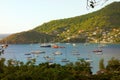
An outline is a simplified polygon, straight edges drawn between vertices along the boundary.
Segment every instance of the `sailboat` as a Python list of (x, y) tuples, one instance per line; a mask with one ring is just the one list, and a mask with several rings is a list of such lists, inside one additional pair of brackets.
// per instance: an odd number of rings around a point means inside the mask
[(77, 44), (73, 44), (73, 46), (72, 55), (79, 56), (80, 54), (78, 49), (76, 45)]
[(62, 55), (62, 52), (58, 51), (57, 51), (52, 54), (56, 55)]
[(50, 55), (52, 56), (48, 55), (45, 55), (44, 58), (48, 63), (48, 65), (50, 65), (54, 64), (54, 58), (55, 60), (54, 56)]
[(51, 61), (49, 60), (54, 60), (54, 57), (52, 57), (47, 55), (43, 57), (46, 59), (44, 60)]
[(40, 44), (40, 47), (51, 47), (51, 44), (49, 43), (45, 43), (45, 38), (43, 42), (43, 43)]
[(62, 62), (68, 62), (70, 61), (66, 58), (65, 58), (60, 61)]
[(62, 55), (61, 48), (66, 48), (63, 46), (59, 46), (56, 44), (55, 44), (51, 47), (58, 50), (56, 50), (56, 51), (52, 53), (55, 55)]
[(79, 56), (80, 55), (79, 51), (75, 50), (73, 50), (72, 53), (72, 55)]
[[(46, 52), (44, 51), (39, 50), (36, 50), (32, 51), (29, 53), (34, 54), (41, 54)], [(34, 44), (31, 44), (31, 51), (32, 49), (32, 45)]]
[(31, 55), (31, 53), (25, 53), (25, 55)]
[(93, 50), (92, 52), (98, 55), (102, 55), (103, 54), (103, 50), (98, 46), (97, 45), (97, 49)]
[(38, 54), (45, 53), (45, 51), (35, 50), (37, 51), (33, 51), (30, 53), (34, 54)]
[(97, 42), (97, 48), (94, 50), (92, 52), (98, 55), (102, 55), (103, 53), (102, 47), (101, 46), (100, 48), (101, 44), (99, 39)]
[[(69, 62), (69, 60), (67, 58), (67, 52), (66, 50), (65, 56), (66, 57), (62, 59), (61, 62)], [(67, 48), (66, 47), (66, 49), (67, 49)]]

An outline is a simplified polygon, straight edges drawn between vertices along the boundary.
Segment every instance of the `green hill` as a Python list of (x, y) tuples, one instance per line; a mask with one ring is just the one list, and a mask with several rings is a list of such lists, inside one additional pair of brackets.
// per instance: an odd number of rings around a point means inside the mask
[(22, 43), (39, 42), (43, 42), (45, 39), (48, 42), (69, 42), (67, 41), (72, 42), (100, 42), (107, 43), (105, 42), (114, 43), (120, 43), (120, 8), (120, 2), (115, 2), (111, 4), (98, 11), (84, 15), (80, 16), (78, 16), (70, 18), (63, 19), (50, 21), (50, 22), (42, 24), (43, 25), (38, 26), (32, 30), (30, 31), (19, 33), (11, 35), (10, 36), (2, 40), (2, 42), (6, 40), (10, 43)]
[[(5, 39), (1, 40), (1, 43), (3, 43), (7, 41), (7, 43), (15, 43), (15, 44), (18, 44), (18, 43), (37, 43), (40, 42), (40, 41), (43, 42), (43, 40), (44, 40), (44, 42), (48, 42), (48, 41), (51, 41), (52, 38), (54, 37), (52, 35), (44, 34), (44, 33), (37, 32), (33, 30), (27, 31), (26, 32), (16, 33), (16, 34), (13, 34), (7, 37)], [(43, 38), (45, 38), (43, 39)], [(45, 40), (44, 39), (45, 39)]]

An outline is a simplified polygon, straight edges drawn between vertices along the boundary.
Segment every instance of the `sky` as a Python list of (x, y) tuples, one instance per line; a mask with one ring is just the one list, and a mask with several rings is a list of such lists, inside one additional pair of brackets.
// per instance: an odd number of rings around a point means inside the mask
[[(101, 4), (102, 2), (97, 3), (94, 9), (91, 8), (87, 9), (86, 6), (86, 1), (88, 0), (0, 0), (0, 34), (9, 34), (16, 33), (33, 29), (39, 25), (43, 25), (41, 24), (48, 22), (52, 20), (68, 18), (78, 16), (92, 12), (100, 9), (114, 1), (120, 1), (120, 0), (110, 0), (103, 4), (103, 5)], [(102, 0), (99, 0), (96, 1), (101, 1)]]

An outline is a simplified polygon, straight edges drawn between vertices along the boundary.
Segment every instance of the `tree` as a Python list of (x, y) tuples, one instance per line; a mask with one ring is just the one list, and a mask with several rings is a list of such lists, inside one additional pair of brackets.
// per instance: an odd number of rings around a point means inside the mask
[(112, 59), (108, 61), (107, 70), (113, 72), (120, 71), (120, 60), (116, 59), (113, 57)]
[(5, 60), (6, 59), (2, 58), (0, 60), (0, 73), (4, 72), (3, 71), (3, 69), (5, 65), (4, 64)]
[(99, 69), (101, 70), (105, 69), (104, 63), (104, 59), (102, 58), (99, 63)]

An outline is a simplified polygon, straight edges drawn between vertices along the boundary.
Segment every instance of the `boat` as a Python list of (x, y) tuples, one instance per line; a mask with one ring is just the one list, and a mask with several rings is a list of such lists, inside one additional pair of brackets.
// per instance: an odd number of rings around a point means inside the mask
[(0, 55), (3, 54), (4, 54), (4, 47), (5, 49), (4, 45), (1, 45), (0, 51)]
[(41, 44), (40, 47), (51, 47), (51, 44), (43, 43), (45, 44)]
[(93, 51), (96, 55), (102, 55), (103, 54), (102, 50), (97, 50)]
[(98, 55), (104, 54), (103, 53), (102, 47), (99, 46), (101, 45), (97, 45), (97, 49), (93, 50), (92, 52)]
[(69, 62), (69, 60), (67, 56), (67, 47), (66, 49), (66, 53), (63, 55), (65, 56), (61, 61), (61, 62), (65, 62), (65, 63)]
[(78, 55), (76, 56), (80, 55), (79, 51), (75, 50), (73, 50), (72, 53), (74, 55)]
[(31, 61), (36, 60), (36, 58), (32, 58), (31, 56), (26, 58), (28, 59), (26, 60)]
[(55, 59), (53, 58), (55, 57), (51, 57), (47, 55), (43, 57), (46, 58), (44, 59), (50, 61)]
[(4, 44), (0, 45), (0, 55), (3, 54), (4, 54), (4, 49), (8, 47), (8, 44)]
[(97, 50), (93, 50), (94, 53), (98, 55), (102, 55), (103, 53), (103, 51), (98, 49)]
[(83, 59), (87, 62), (92, 62), (94, 61), (89, 58), (85, 58)]
[(70, 61), (66, 58), (65, 58), (60, 61), (62, 62), (68, 62)]
[(45, 55), (47, 56), (44, 56), (45, 59), (49, 58), (49, 56)]
[(48, 62), (48, 65), (53, 65), (55, 63), (51, 62)]
[(80, 60), (91, 63), (92, 62), (94, 61), (89, 58), (84, 58), (78, 57), (77, 61), (78, 60)]
[(72, 56), (73, 55), (79, 56), (80, 55), (79, 50), (76, 44), (73, 44)]
[(0, 44), (1, 48), (7, 48), (8, 46), (8, 44), (2, 44), (1, 46)]
[(53, 45), (52, 48), (66, 48), (63, 46)]
[(77, 60), (81, 60), (81, 58), (79, 57), (77, 57)]
[(31, 53), (25, 53), (25, 55), (31, 55)]
[(71, 45), (76, 46), (76, 44), (74, 43)]
[(0, 49), (0, 55), (3, 54), (4, 54), (4, 50), (2, 49)]
[(39, 51), (33, 51), (30, 53), (34, 54), (38, 54), (45, 53), (45, 51), (41, 51), (37, 50)]
[(98, 52), (102, 52), (102, 50), (93, 50), (93, 52), (98, 53)]
[(57, 51), (52, 54), (56, 55), (62, 55), (62, 52), (58, 51)]

